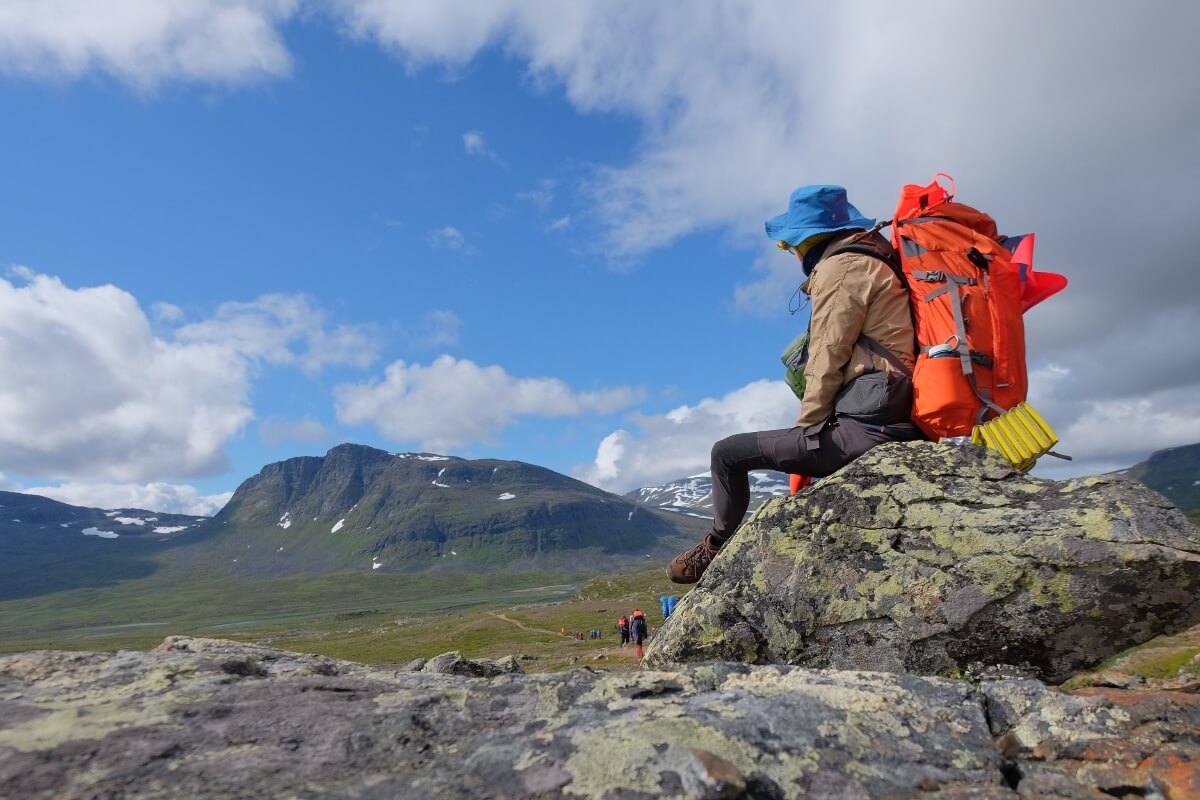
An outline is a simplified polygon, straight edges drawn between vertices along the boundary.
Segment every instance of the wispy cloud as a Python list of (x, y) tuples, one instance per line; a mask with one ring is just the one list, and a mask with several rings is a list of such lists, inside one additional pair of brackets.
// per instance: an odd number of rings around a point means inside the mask
[(555, 200), (557, 182), (552, 179), (540, 179), (534, 189), (517, 193), (517, 198), (530, 203), (540, 210), (547, 210)]
[(553, 220), (547, 225), (546, 230), (548, 232), (555, 232), (567, 229), (571, 223), (571, 215), (567, 215)]
[(428, 239), (430, 246), (439, 249), (453, 249), (451, 251), (466, 252), (470, 249), (467, 244), (467, 237), (453, 225), (443, 225), (443, 227), (429, 232)]
[(439, 348), (454, 347), (459, 344), (459, 336), (464, 321), (454, 312), (449, 310), (435, 310), (424, 315), (421, 326), (420, 335), (421, 345), (432, 349)]
[(462, 135), (464, 151), (469, 155), (491, 161), (500, 165), (505, 164), (497, 153), (487, 142), (484, 134), (480, 131), (470, 131)]
[(305, 295), (268, 294), (249, 302), (228, 302), (219, 306), (211, 319), (187, 325), (179, 329), (176, 336), (182, 342), (215, 345), (229, 349), (244, 358), (267, 363), (298, 366), (307, 373), (314, 374), (327, 366), (342, 365), (367, 367), (378, 357), (379, 335), (376, 326), (363, 324), (327, 326), (325, 312)]
[(157, 302), (152, 304), (151, 311), (154, 318), (164, 322), (180, 322), (184, 317), (184, 311), (177, 305), (165, 302)]

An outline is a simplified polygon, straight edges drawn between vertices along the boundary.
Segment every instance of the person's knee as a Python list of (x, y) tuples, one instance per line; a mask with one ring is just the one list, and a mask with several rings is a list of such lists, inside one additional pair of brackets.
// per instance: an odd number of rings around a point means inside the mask
[(737, 447), (738, 435), (734, 435), (718, 441), (713, 445), (710, 456), (710, 462), (714, 469), (720, 465), (726, 466), (732, 463)]

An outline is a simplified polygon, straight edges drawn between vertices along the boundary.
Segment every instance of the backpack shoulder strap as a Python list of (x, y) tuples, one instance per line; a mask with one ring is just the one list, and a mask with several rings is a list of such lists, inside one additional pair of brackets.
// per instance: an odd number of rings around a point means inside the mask
[[(870, 231), (866, 234), (876, 233), (867, 241), (863, 241), (863, 236), (857, 236), (825, 255), (825, 258), (842, 253), (853, 253), (865, 255), (881, 260), (889, 266), (907, 293), (908, 285), (897, 252), (888, 241), (874, 231)], [(896, 356), (873, 339), (861, 334), (856, 344), (868, 352), (878, 355), (900, 373), (911, 379), (912, 371)]]
[(899, 255), (889, 242), (875, 231), (869, 231), (868, 234), (875, 233), (869, 240), (864, 240), (862, 235), (855, 237), (846, 243), (825, 254), (824, 258), (843, 253), (852, 253), (870, 256), (882, 261), (890, 267), (902, 286), (907, 290), (908, 286), (906, 278), (901, 265)]

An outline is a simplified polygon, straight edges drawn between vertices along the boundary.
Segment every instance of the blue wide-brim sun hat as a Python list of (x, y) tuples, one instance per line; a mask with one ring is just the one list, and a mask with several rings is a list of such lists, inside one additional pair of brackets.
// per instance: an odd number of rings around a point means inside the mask
[(813, 236), (844, 230), (873, 228), (877, 221), (864, 216), (848, 201), (845, 187), (833, 185), (807, 185), (792, 191), (788, 211), (765, 222), (766, 235), (773, 240), (782, 241), (793, 247)]

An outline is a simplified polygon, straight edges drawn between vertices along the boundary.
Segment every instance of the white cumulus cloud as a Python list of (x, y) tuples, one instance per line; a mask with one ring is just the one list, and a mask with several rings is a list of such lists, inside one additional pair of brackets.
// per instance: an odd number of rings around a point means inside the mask
[(632, 415), (630, 429), (615, 430), (601, 441), (594, 461), (571, 469), (573, 476), (592, 484), (618, 493), (708, 471), (712, 444), (735, 433), (791, 427), (800, 405), (785, 382), (760, 380), (717, 398), (707, 398), (694, 405), (682, 405), (662, 415)]
[(516, 378), (498, 366), (483, 366), (443, 354), (427, 366), (397, 361), (388, 366), (382, 380), (338, 385), (334, 391), (338, 420), (348, 424), (371, 424), (392, 442), (417, 442), (421, 448), (438, 453), (477, 442), (493, 443), (501, 432), (523, 416), (550, 418), (611, 413), (641, 400), (642, 391), (626, 387), (579, 393), (557, 378)]
[(22, 492), (46, 497), (76, 506), (106, 509), (124, 508), (139, 509), (164, 513), (175, 513), (202, 516), (214, 516), (229, 500), (234, 492), (227, 492), (202, 496), (196, 488), (188, 485), (153, 482), (149, 484), (69, 482), (54, 486), (37, 486), (22, 488)]
[(113, 285), (72, 289), (56, 278), (21, 268), (9, 271), (18, 283), (0, 280), (0, 470), (50, 479), (131, 482), (212, 474), (226, 467), (224, 447), (253, 417), (248, 391), (256, 366), (263, 363), (291, 364), (310, 371), (328, 363), (364, 363), (371, 347), (357, 331), (346, 329), (323, 330), (320, 312), (305, 299), (278, 295), (222, 306), (213, 319), (183, 326), (166, 338), (156, 335), (135, 297)]
[(152, 88), (165, 81), (179, 79), (231, 83), (290, 74), (292, 60), (277, 28), (297, 11), (299, 0), (43, 0), (5, 0), (0, 3), (0, 70), (14, 74), (50, 77), (77, 77), (94, 70), (105, 72), (122, 81), (144, 88)]

